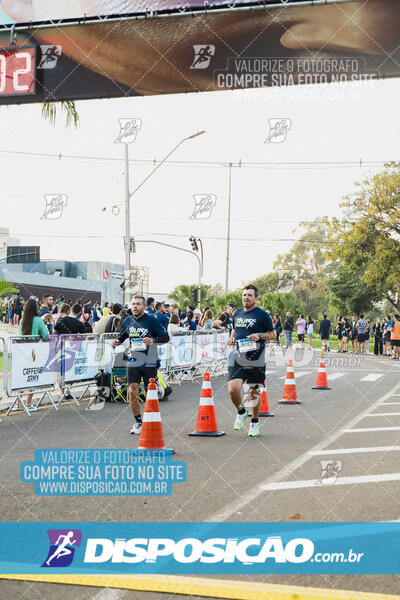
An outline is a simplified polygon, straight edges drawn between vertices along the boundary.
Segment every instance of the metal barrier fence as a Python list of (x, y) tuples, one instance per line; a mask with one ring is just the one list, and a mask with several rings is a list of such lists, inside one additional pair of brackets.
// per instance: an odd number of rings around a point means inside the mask
[[(227, 365), (228, 355), (231, 350), (228, 346), (229, 332), (205, 331), (188, 332), (171, 334), (169, 343), (158, 346), (158, 354), (160, 361), (160, 370), (178, 383), (184, 378), (192, 380), (197, 375), (203, 374), (207, 369), (214, 375), (223, 373)], [(113, 349), (111, 345), (112, 341), (117, 338), (119, 334), (101, 334), (100, 343), (102, 357), (101, 368), (106, 372), (111, 372), (113, 366), (122, 367), (126, 365), (126, 351), (128, 342)]]
[[(27, 395), (41, 393), (42, 395), (35, 407), (36, 409), (46, 396), (53, 407), (57, 409), (68, 393), (77, 405), (100, 371), (111, 372), (114, 366), (126, 367), (126, 347), (121, 345), (113, 349), (111, 343), (119, 334), (79, 334), (75, 335), (51, 335), (48, 341), (42, 341), (39, 336), (12, 336), (7, 340), (0, 338), (4, 347), (3, 360), (4, 392), (12, 401), (7, 414), (19, 403), (29, 416), (32, 412), (24, 399)], [(208, 370), (214, 375), (223, 373), (226, 368), (230, 350), (227, 343), (229, 336), (228, 332), (199, 331), (171, 334), (169, 343), (158, 346), (161, 371), (179, 384), (185, 378), (190, 380)], [(52, 396), (58, 386), (61, 390), (61, 395), (57, 402)], [(73, 390), (79, 386), (85, 388), (77, 399)]]
[[(100, 339), (98, 334), (84, 334), (61, 335), (61, 371), (60, 386), (63, 392), (58, 404), (65, 398), (68, 390), (69, 394), (77, 405), (95, 379), (100, 367), (102, 349), (99, 343)], [(84, 385), (84, 389), (77, 400), (74, 392), (74, 388)]]
[[(32, 411), (26, 403), (24, 397), (33, 393), (41, 392), (42, 396), (35, 406), (39, 406), (43, 400), (47, 396), (54, 408), (57, 408), (51, 394), (55, 390), (56, 382), (56, 370), (57, 340), (52, 335), (47, 342), (42, 342), (39, 336), (10, 336), (6, 344), (3, 359), (4, 387), (5, 394), (13, 400), (7, 411), (7, 416), (19, 402), (29, 416)], [(8, 360), (11, 364), (8, 370)]]
[[(80, 400), (94, 379), (99, 369), (99, 336), (94, 334), (52, 336), (46, 341), (42, 341), (39, 336), (11, 336), (4, 344), (3, 363), (4, 393), (13, 400), (7, 411), (7, 415), (13, 410), (18, 402), (29, 416), (32, 411), (26, 403), (24, 398), (31, 394), (42, 393), (41, 399), (34, 405), (35, 410), (46, 396), (56, 411), (68, 392), (78, 406), (80, 401), (74, 396), (73, 388), (84, 385), (86, 386), (79, 398)], [(59, 385), (62, 393), (57, 403), (53, 398), (52, 394)]]

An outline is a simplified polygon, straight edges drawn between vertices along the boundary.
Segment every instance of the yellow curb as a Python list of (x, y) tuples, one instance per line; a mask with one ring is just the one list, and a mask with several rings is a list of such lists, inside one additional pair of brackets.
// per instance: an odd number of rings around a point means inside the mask
[(354, 591), (317, 588), (312, 588), (241, 581), (178, 576), (155, 575), (61, 575), (0, 574), (1, 579), (52, 583), (142, 591), (152, 591), (236, 600), (400, 600), (400, 596)]

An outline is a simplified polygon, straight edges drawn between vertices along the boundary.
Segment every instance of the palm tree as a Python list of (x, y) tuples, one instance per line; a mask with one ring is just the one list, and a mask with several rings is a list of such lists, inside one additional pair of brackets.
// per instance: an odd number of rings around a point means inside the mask
[[(187, 306), (191, 306), (194, 304), (192, 298), (191, 294), (191, 290), (197, 288), (199, 284), (195, 284), (191, 285), (181, 285), (176, 287), (172, 292), (168, 294), (169, 299), (173, 300), (176, 305), (185, 310)], [(211, 300), (209, 292), (212, 286), (203, 284), (201, 286), (201, 302), (202, 306), (206, 306)]]
[(13, 294), (19, 293), (19, 289), (15, 288), (10, 284), (4, 280), (0, 280), (0, 297), (4, 297)]
[(46, 102), (42, 104), (42, 116), (50, 121), (50, 124), (54, 125), (56, 121), (57, 113), (57, 107), (60, 106), (60, 112), (66, 113), (66, 126), (73, 124), (75, 128), (79, 128), (79, 116), (76, 107), (75, 102), (71, 100), (65, 100), (67, 101), (51, 102)]

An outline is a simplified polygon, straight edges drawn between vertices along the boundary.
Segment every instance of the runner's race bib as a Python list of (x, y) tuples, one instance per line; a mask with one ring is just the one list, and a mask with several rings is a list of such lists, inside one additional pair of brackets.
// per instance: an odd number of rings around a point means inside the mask
[(147, 349), (146, 345), (141, 338), (130, 339), (130, 351), (133, 352), (139, 351), (143, 351)]
[(255, 342), (250, 339), (240, 339), (239, 341), (238, 339), (238, 344), (239, 354), (243, 353), (257, 350), (257, 346), (256, 342)]

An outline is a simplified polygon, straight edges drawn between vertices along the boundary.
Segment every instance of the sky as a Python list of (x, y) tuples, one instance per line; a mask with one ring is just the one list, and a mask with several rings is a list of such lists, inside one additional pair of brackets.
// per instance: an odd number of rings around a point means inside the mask
[[(359, 162), (395, 160), (398, 155), (399, 123), (398, 114), (399, 80), (388, 80), (330, 86), (309, 86), (85, 101), (76, 103), (80, 119), (79, 129), (65, 127), (65, 118), (58, 116), (55, 127), (42, 118), (40, 105), (0, 107), (0, 128), (1, 226), (9, 228), (11, 236), (20, 238), (21, 244), (41, 245), (41, 259), (94, 260), (124, 263), (124, 146), (117, 143), (120, 118), (141, 118), (142, 125), (133, 143), (129, 144), (130, 164), (130, 190), (135, 189), (153, 168), (153, 164), (134, 162), (140, 160), (162, 160), (181, 139), (204, 129), (206, 134), (182, 143), (170, 160), (217, 163), (197, 165), (164, 164), (131, 198), (131, 233), (139, 243), (131, 262), (150, 267), (150, 291), (165, 294), (178, 284), (197, 282), (198, 267), (195, 257), (183, 252), (139, 241), (152, 238), (190, 250), (189, 235), (200, 237), (204, 245), (204, 284), (225, 283), (227, 217), (228, 207), (228, 162), (243, 164), (232, 169), (231, 215), (230, 288), (269, 272), (278, 254), (289, 250), (294, 240), (300, 235), (299, 222), (325, 215), (342, 215), (339, 204), (343, 196), (354, 191), (354, 182), (376, 171), (380, 166), (360, 167)], [(195, 194), (215, 194), (216, 204), (209, 219), (191, 220)], [(58, 220), (42, 219), (46, 194), (65, 194), (68, 203)], [(283, 143), (268, 143), (269, 119), (290, 119), (291, 126)], [(342, 162), (353, 161), (358, 165), (327, 166), (314, 164), (326, 161)], [(110, 209), (119, 203), (121, 213), (115, 217)], [(279, 164), (245, 166), (249, 162)], [(296, 162), (315, 163), (311, 165), (283, 165)], [(37, 153), (43, 156), (30, 156), (11, 152)], [(66, 155), (84, 157), (70, 160)], [(46, 157), (45, 154), (56, 154), (57, 158)]]

